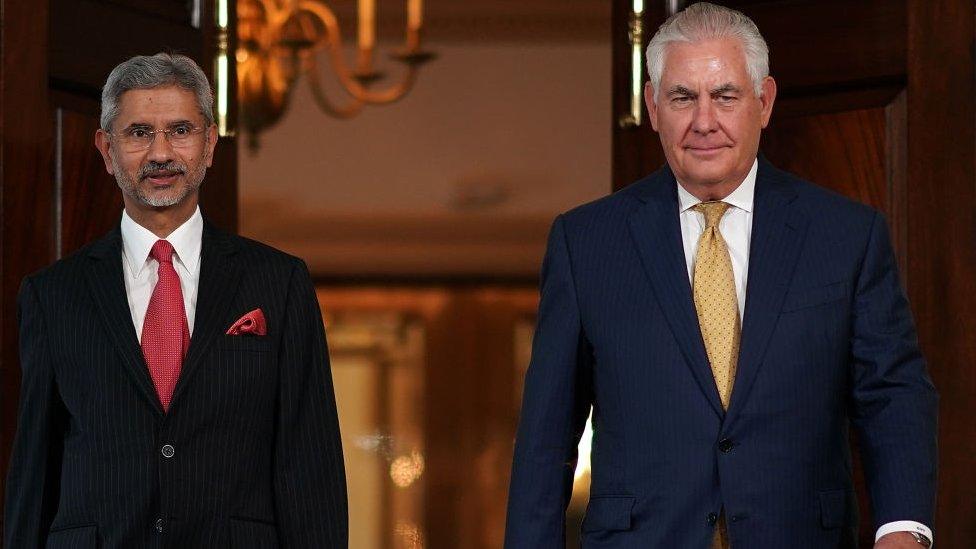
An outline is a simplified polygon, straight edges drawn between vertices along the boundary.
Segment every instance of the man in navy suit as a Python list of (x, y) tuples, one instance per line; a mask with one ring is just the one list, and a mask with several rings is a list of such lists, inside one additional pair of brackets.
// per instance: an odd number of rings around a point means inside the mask
[(668, 165), (624, 190), (561, 215), (554, 221), (542, 274), (541, 305), (516, 444), (509, 500), (506, 548), (564, 548), (565, 508), (570, 498), (578, 441), (592, 405), (593, 427), (591, 496), (581, 531), (584, 548), (652, 548), (815, 549), (855, 547), (858, 516), (851, 474), (849, 425), (858, 433), (873, 512), (877, 548), (914, 548), (931, 545), (936, 473), (936, 395), (918, 347), (911, 313), (900, 283), (885, 221), (879, 213), (777, 169), (758, 156), (759, 135), (770, 119), (777, 87), (768, 73), (768, 49), (754, 23), (739, 12), (700, 2), (668, 20), (652, 39), (647, 52), (650, 80), (644, 92), (653, 127), (660, 135)]
[(108, 172), (116, 177), (124, 205), (119, 225), (104, 237), (24, 280), (19, 299), (22, 384), (18, 426), (8, 475), (4, 524), (4, 546), (9, 549), (182, 548), (346, 548), (348, 536), (346, 489), (338, 421), (322, 319), (308, 271), (303, 261), (261, 244), (217, 230), (202, 217), (197, 198), (217, 142), (210, 87), (202, 70), (189, 57), (161, 54), (131, 58), (114, 68), (103, 88), (101, 126), (94, 138)]

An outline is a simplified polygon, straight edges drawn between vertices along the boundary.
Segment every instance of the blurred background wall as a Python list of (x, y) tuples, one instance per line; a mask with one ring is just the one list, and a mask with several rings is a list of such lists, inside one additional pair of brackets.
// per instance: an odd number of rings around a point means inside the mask
[[(352, 547), (501, 547), (508, 473), (524, 372), (528, 364), (537, 297), (537, 276), (550, 223), (557, 213), (606, 194), (611, 188), (611, 86), (610, 4), (600, 0), (574, 2), (425, 2), (423, 48), (437, 57), (421, 66), (412, 89), (396, 104), (366, 107), (350, 119), (329, 118), (319, 107), (307, 77), (297, 78), (283, 116), (255, 137), (238, 139), (241, 232), (304, 257), (319, 282), (319, 295), (329, 335), (349, 480)], [(397, 51), (403, 38), (403, 4), (381, 1), (377, 6), (377, 52)], [(344, 93), (327, 50), (316, 53), (325, 93), (341, 102)], [(405, 68), (379, 54), (374, 67), (388, 76), (372, 85), (380, 89), (401, 78)], [(356, 23), (354, 6), (335, 2), (340, 23)], [(573, 515), (581, 518), (586, 496), (576, 500)], [(354, 60), (354, 47), (343, 52)]]

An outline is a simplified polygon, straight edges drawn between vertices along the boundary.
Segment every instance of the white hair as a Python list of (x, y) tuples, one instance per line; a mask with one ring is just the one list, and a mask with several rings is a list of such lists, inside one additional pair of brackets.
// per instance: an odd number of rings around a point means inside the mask
[(159, 53), (151, 56), (135, 56), (116, 66), (109, 75), (102, 89), (100, 126), (103, 130), (111, 131), (112, 124), (119, 113), (121, 97), (125, 92), (135, 89), (150, 89), (162, 86), (175, 85), (194, 93), (199, 111), (205, 120), (208, 126), (214, 124), (213, 109), (213, 94), (206, 76), (202, 69), (189, 57), (177, 54)]
[(733, 38), (741, 41), (746, 59), (746, 66), (757, 96), (762, 95), (762, 82), (769, 73), (769, 62), (768, 47), (758, 28), (751, 19), (739, 11), (706, 2), (698, 2), (668, 18), (660, 27), (652, 38), (646, 50), (647, 68), (651, 84), (657, 101), (661, 83), (667, 46), (672, 43), (681, 42), (694, 43), (714, 39)]

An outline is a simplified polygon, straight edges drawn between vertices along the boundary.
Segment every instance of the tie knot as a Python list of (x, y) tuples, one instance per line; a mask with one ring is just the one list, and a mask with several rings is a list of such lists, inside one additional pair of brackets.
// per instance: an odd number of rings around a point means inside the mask
[(151, 257), (161, 263), (172, 263), (172, 257), (174, 250), (172, 244), (165, 240), (158, 240), (153, 246), (150, 252)]
[(697, 204), (694, 209), (704, 215), (706, 223), (706, 228), (717, 228), (719, 222), (725, 213), (729, 209), (730, 204), (719, 201), (711, 201)]

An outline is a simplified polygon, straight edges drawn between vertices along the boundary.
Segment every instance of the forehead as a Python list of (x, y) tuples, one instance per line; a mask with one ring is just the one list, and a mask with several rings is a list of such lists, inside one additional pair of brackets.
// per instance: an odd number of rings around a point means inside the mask
[(163, 123), (181, 120), (189, 120), (193, 121), (201, 118), (196, 101), (196, 97), (191, 91), (175, 86), (163, 86), (149, 89), (135, 89), (124, 92), (120, 99), (118, 120), (126, 125), (136, 122)]
[(671, 82), (719, 79), (730, 82), (743, 81), (749, 79), (746, 63), (745, 51), (740, 41), (732, 37), (698, 42), (675, 42), (668, 45), (665, 53), (662, 80)]

